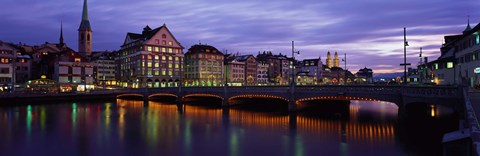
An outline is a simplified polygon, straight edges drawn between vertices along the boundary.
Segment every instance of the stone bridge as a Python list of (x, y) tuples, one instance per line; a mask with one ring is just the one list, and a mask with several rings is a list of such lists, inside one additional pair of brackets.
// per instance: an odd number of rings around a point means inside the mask
[(404, 109), (407, 105), (417, 103), (425, 103), (439, 105), (443, 105), (454, 108), (461, 111), (463, 107), (458, 101), (463, 99), (462, 91), (459, 87), (439, 86), (397, 86), (353, 85), (351, 86), (295, 86), (293, 89), (289, 86), (253, 86), (231, 87), (188, 87), (166, 88), (155, 88), (127, 89), (116, 91), (117, 98), (132, 97), (140, 97), (146, 100), (156, 97), (175, 97), (178, 102), (182, 102), (185, 98), (194, 97), (208, 97), (217, 98), (222, 101), (222, 106), (230, 106), (232, 100), (239, 98), (273, 98), (283, 100), (289, 103), (289, 110), (297, 110), (300, 102), (314, 100), (354, 100), (377, 101), (385, 101), (394, 103), (398, 105), (400, 109)]

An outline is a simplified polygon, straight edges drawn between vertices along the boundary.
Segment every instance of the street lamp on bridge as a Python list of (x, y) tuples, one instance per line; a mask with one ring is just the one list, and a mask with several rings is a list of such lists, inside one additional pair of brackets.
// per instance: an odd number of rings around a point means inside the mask
[(404, 66), (404, 72), (403, 85), (406, 86), (407, 82), (407, 66), (411, 65), (411, 64), (406, 62), (406, 46), (410, 46), (408, 45), (408, 41), (406, 39), (406, 29), (404, 26), (404, 63), (399, 65)]
[(291, 87), (291, 91), (293, 95), (294, 92), (295, 80), (295, 66), (294, 62), (295, 64), (295, 59), (294, 54), (298, 54), (299, 56), (300, 52), (299, 51), (295, 51), (294, 46), (294, 41), (292, 41), (292, 57), (291, 68), (290, 66), (291, 70), (291, 82), (290, 80), (291, 84), (290, 83)]

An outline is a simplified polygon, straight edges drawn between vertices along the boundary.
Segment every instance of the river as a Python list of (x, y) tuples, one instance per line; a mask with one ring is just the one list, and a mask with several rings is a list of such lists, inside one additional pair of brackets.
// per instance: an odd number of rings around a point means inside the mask
[(143, 101), (117, 100), (108, 102), (64, 102), (0, 107), (0, 155), (144, 155), (180, 155), (184, 156), (207, 155), (243, 156), (244, 155), (284, 156), (325, 155), (330, 156), (343, 155), (441, 155), (442, 150), (440, 142), (443, 133), (454, 130), (458, 122), (453, 111), (445, 107), (425, 105), (423, 111), (413, 111), (403, 118), (399, 118), (398, 107), (393, 103), (377, 101), (350, 101), (349, 104), (337, 107), (333, 103), (326, 107), (318, 107), (295, 113), (280, 111), (257, 111), (238, 107), (227, 109), (194, 105), (177, 105), (150, 101), (146, 105)]

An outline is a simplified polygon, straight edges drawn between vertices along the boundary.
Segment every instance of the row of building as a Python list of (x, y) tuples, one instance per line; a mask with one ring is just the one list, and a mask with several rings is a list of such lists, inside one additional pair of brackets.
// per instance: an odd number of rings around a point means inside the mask
[(30, 90), (36, 89), (42, 92), (53, 92), (88, 91), (99, 87), (104, 88), (115, 87), (138, 88), (148, 87), (155, 88), (162, 87), (193, 86), (221, 86), (226, 85), (233, 86), (256, 85), (287, 85), (291, 83), (294, 76), (297, 85), (361, 83), (371, 82), (372, 70), (366, 68), (362, 69), (355, 75), (339, 66), (339, 59), (336, 51), (333, 60), (328, 52), (325, 66), (319, 58), (298, 61), (281, 54), (274, 54), (269, 51), (260, 52), (256, 55), (240, 55), (232, 53), (222, 52), (213, 46), (200, 43), (192, 46), (184, 53), (184, 48), (171, 32), (165, 24), (154, 29), (146, 26), (141, 33), (127, 33), (124, 42), (118, 51), (100, 51), (96, 52), (92, 50), (92, 30), (88, 16), (87, 0), (84, 1), (81, 23), (78, 29), (78, 52), (67, 46), (63, 39), (63, 28), (60, 26), (60, 37), (58, 43), (46, 43), (39, 45), (14, 44), (0, 41), (0, 91), (9, 90), (16, 88), (26, 88)]
[[(333, 60), (334, 64), (333, 66), (329, 51), (327, 55), (327, 65), (323, 64), (320, 58), (316, 59), (308, 59), (301, 61), (297, 61), (280, 53), (275, 55), (270, 52), (259, 52), (257, 56), (251, 55), (240, 55), (232, 53), (222, 52), (213, 46), (200, 43), (192, 46), (183, 54), (183, 47), (165, 25), (153, 29), (146, 25), (141, 33), (127, 33), (125, 41), (118, 52), (115, 52), (115, 61), (117, 66), (116, 79), (119, 86), (135, 88), (142, 87), (175, 87), (179, 85), (186, 86), (222, 86), (226, 84), (230, 86), (259, 85), (287, 85), (291, 82), (292, 72), (295, 72), (295, 74), (297, 84), (311, 85), (318, 84), (341, 84), (349, 82), (355, 82), (356, 75), (339, 67), (339, 59), (336, 52)], [(367, 73), (362, 80), (371, 79), (372, 74), (370, 69), (370, 74)]]
[(420, 55), (420, 63), (416, 69), (412, 68), (409, 72), (409, 79), (407, 79), (410, 83), (419, 84), (432, 83), (440, 85), (461, 85), (473, 87), (480, 87), (480, 62), (479, 58), (480, 50), (480, 24), (478, 24), (472, 29), (468, 21), (466, 28), (461, 34), (448, 36), (444, 37), (445, 42), (440, 49), (440, 55), (436, 60), (429, 62), (427, 58)]

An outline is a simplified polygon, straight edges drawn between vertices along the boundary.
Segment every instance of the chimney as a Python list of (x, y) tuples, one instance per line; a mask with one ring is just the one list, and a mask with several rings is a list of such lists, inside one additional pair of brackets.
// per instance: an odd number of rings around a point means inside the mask
[(427, 64), (428, 62), (428, 57), (424, 57), (424, 64)]

